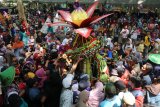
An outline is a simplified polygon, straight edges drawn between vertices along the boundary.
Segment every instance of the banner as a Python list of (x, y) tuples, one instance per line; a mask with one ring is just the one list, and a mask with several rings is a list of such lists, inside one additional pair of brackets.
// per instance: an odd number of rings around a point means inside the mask
[(51, 19), (48, 17), (42, 27), (40, 31), (45, 34), (49, 33), (48, 32), (48, 24), (46, 23), (51, 23)]

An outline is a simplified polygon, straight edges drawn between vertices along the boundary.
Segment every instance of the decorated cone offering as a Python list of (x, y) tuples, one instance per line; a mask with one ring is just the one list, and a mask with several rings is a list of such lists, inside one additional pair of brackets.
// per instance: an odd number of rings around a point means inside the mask
[(50, 26), (63, 26), (72, 28), (75, 33), (76, 33), (75, 37), (73, 37), (73, 41), (71, 45), (71, 49), (65, 51), (64, 53), (71, 57), (73, 59), (74, 59), (81, 55), (84, 57), (83, 71), (92, 77), (92, 71), (91, 67), (92, 63), (92, 59), (97, 59), (98, 76), (100, 79), (101, 73), (102, 72), (103, 72), (106, 66), (107, 65), (105, 60), (102, 59), (104, 58), (98, 58), (94, 56), (97, 54), (101, 47), (103, 42), (101, 38), (98, 38), (90, 34), (93, 32), (92, 25), (105, 18), (113, 14), (106, 14), (102, 16), (93, 16), (95, 10), (100, 0), (97, 0), (85, 11), (80, 5), (78, 1), (77, 0), (74, 4), (74, 11), (70, 13), (68, 11), (60, 10), (57, 11), (61, 17), (61, 21), (52, 23), (47, 23), (49, 27)]

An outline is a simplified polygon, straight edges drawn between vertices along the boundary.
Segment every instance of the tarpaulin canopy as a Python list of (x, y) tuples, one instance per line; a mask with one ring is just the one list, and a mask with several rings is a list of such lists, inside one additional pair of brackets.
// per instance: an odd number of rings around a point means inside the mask
[[(31, 1), (44, 2), (74, 2), (76, 0), (22, 0), (24, 1), (33, 2)], [(80, 2), (88, 3), (92, 3), (96, 0), (80, 0)], [(100, 2), (105, 2), (107, 0), (100, 0)], [(8, 0), (6, 1), (11, 1), (16, 2), (16, 0)]]
[[(160, 4), (160, 0), (100, 0), (100, 2), (101, 2), (105, 3), (103, 2), (114, 4), (139, 4), (137, 3), (142, 1), (143, 3), (144, 4), (151, 4), (156, 5)], [(35, 1), (40, 2), (60, 2), (58, 3), (63, 2), (73, 2), (76, 0), (23, 0), (24, 2), (28, 1), (29, 2)], [(87, 3), (92, 3), (96, 0), (80, 0), (80, 2)], [(7, 2), (12, 1), (12, 2), (16, 2), (18, 0), (6, 0)]]

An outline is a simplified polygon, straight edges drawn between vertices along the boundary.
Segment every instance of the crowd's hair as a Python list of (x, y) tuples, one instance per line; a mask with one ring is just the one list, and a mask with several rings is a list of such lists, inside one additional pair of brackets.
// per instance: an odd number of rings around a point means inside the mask
[(143, 83), (143, 82), (140, 77), (138, 77), (132, 76), (130, 79), (133, 83), (135, 86), (135, 88), (141, 87)]
[(16, 94), (11, 94), (13, 95), (10, 95), (9, 99), (8, 97), (9, 107), (20, 107), (20, 106), (22, 103), (21, 97)]
[(146, 69), (150, 71), (154, 70), (153, 69), (153, 68), (152, 64), (148, 63), (146, 63)]

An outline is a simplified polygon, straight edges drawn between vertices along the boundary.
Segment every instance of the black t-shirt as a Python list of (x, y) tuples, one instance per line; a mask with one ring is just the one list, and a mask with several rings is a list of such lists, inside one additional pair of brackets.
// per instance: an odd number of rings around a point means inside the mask
[(49, 75), (51, 76), (50, 79), (49, 79), (44, 82), (44, 85), (43, 90), (44, 88), (44, 93), (43, 93), (47, 98), (44, 105), (46, 107), (59, 107), (60, 100), (60, 96), (62, 88), (62, 82), (61, 78), (57, 72), (53, 72)]
[(12, 38), (10, 35), (5, 35), (7, 36), (3, 36), (3, 41), (5, 42), (5, 46), (6, 45), (10, 44), (10, 42)]
[(42, 37), (38, 36), (36, 39), (37, 44), (38, 43), (42, 43)]

